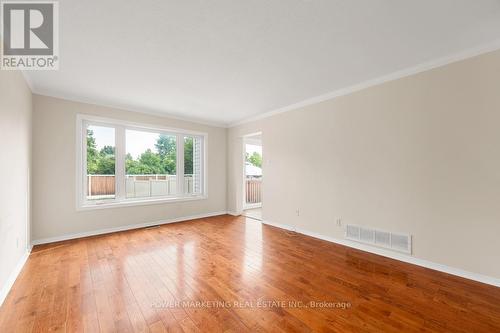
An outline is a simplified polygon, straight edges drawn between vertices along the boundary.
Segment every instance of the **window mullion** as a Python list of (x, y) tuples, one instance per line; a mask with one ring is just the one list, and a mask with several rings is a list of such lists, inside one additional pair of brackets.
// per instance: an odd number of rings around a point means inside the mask
[(177, 195), (179, 196), (183, 196), (184, 194), (184, 138), (182, 134), (177, 134), (176, 137), (176, 145), (177, 149), (176, 156), (176, 164), (177, 184)]
[(81, 203), (85, 203), (87, 200), (87, 193), (89, 186), (88, 182), (87, 161), (87, 126), (88, 126), (87, 122), (82, 120), (80, 124), (80, 128), (81, 146), (82, 150), (80, 156), (80, 158), (82, 165), (79, 165), (79, 169), (81, 173), (82, 178), (80, 180), (80, 184), (83, 186), (80, 190), (80, 197)]
[(125, 161), (126, 155), (125, 128), (122, 126), (116, 126), (115, 129), (115, 178), (116, 200), (119, 201), (125, 199)]

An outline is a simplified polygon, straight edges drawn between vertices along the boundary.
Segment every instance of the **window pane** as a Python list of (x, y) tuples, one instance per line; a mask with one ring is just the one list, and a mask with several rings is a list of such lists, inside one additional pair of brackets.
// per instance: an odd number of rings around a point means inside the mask
[(177, 159), (176, 136), (144, 131), (130, 130), (126, 130), (126, 159), (125, 163), (126, 171), (126, 198), (139, 198), (174, 195), (177, 193), (176, 178), (176, 167)]
[(115, 129), (110, 127), (94, 126), (92, 125), (87, 127), (87, 136), (86, 140), (87, 148), (87, 185), (86, 194), (88, 200), (92, 200), (115, 199)]
[(201, 151), (202, 147), (202, 142), (200, 137), (192, 136), (185, 136), (184, 139), (184, 194), (201, 194), (202, 190), (202, 155)]

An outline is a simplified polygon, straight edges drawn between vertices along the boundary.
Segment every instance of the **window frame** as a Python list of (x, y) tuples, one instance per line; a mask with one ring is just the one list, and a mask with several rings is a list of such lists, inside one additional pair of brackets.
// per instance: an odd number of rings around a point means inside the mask
[[(124, 121), (116, 119), (83, 114), (77, 114), (76, 119), (76, 210), (88, 210), (143, 205), (190, 201), (207, 199), (208, 195), (207, 169), (207, 157), (208, 137), (207, 133), (181, 129)], [(161, 196), (138, 198), (127, 198), (125, 185), (126, 179), (125, 161), (126, 157), (126, 130), (131, 130), (151, 132), (168, 135), (175, 135), (177, 148), (176, 173), (178, 189), (176, 195)], [(89, 125), (109, 127), (114, 128), (115, 132), (115, 199), (88, 200), (86, 195), (87, 183), (87, 129)], [(200, 137), (201, 141), (201, 194), (184, 194), (184, 136)]]

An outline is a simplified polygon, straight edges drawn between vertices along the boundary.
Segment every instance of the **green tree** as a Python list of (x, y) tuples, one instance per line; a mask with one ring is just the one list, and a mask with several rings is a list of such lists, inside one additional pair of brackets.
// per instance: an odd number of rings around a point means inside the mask
[(115, 148), (111, 146), (105, 146), (99, 151), (97, 150), (97, 146), (93, 131), (87, 128), (87, 173), (90, 174), (105, 174), (103, 175), (115, 174)]
[(134, 160), (131, 154), (130, 153), (126, 155), (125, 165), (126, 167), (126, 174), (134, 175), (139, 174), (141, 174), (140, 169), (140, 164), (138, 161)]
[[(177, 149), (175, 136), (160, 135), (155, 145), (156, 152), (149, 149), (144, 152), (135, 160), (131, 154), (127, 154), (125, 161), (126, 173), (131, 175), (144, 174), (176, 174), (176, 167)], [(92, 130), (87, 130), (87, 166), (88, 174), (115, 174), (115, 147), (111, 146), (105, 146), (98, 151), (95, 137)], [(193, 138), (185, 137), (185, 173), (190, 175), (193, 171)]]
[(152, 174), (161, 174), (165, 173), (165, 169), (163, 165), (162, 160), (160, 155), (151, 151), (151, 148), (142, 153), (139, 159), (139, 170), (141, 174), (151, 175)]
[(246, 154), (246, 160), (252, 164), (253, 165), (260, 168), (262, 167), (262, 156), (257, 152), (253, 152), (252, 156), (247, 153)]
[(96, 142), (94, 136), (94, 134), (92, 130), (87, 129), (87, 173), (90, 174), (97, 174), (97, 162), (98, 154)]
[(170, 174), (176, 174), (176, 155), (177, 149), (176, 138), (175, 136), (171, 136), (160, 134), (155, 145), (158, 154), (162, 162), (165, 173)]
[(186, 137), (184, 140), (184, 173), (187, 174), (193, 174), (193, 141), (194, 141), (192, 137)]
[(96, 174), (107, 175), (114, 175), (115, 173), (115, 159), (114, 155), (100, 155), (100, 156), (97, 161), (97, 167)]
[(115, 174), (115, 148), (111, 146), (104, 146), (99, 152), (97, 156), (96, 165), (96, 174), (111, 175)]
[(115, 147), (109, 146), (105, 146), (101, 149), (100, 154), (103, 155), (114, 155), (115, 153)]

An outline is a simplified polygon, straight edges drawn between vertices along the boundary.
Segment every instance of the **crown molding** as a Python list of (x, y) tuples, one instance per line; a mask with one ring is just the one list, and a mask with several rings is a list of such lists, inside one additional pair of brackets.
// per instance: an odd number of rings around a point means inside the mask
[(82, 103), (102, 107), (125, 111), (140, 113), (159, 117), (173, 119), (192, 123), (207, 126), (223, 128), (227, 128), (227, 124), (223, 122), (219, 122), (189, 117), (185, 117), (172, 113), (157, 110), (135, 107), (130, 107), (117, 104), (103, 103), (84, 97), (65, 94), (57, 92), (51, 92), (38, 89), (32, 87), (32, 93), (37, 95), (55, 98), (73, 102)]
[(298, 109), (307, 106), (333, 99), (385, 83), (407, 77), (441, 67), (500, 49), (500, 39), (493, 42), (469, 49), (447, 56), (433, 60), (383, 76), (365, 81), (358, 84), (343, 88), (324, 94), (316, 96), (311, 98), (260, 114), (256, 115), (234, 122), (227, 123), (180, 116), (172, 112), (147, 109), (145, 108), (131, 107), (106, 103), (100, 103), (90, 99), (78, 96), (71, 96), (62, 93), (43, 91), (34, 87), (33, 83), (25, 71), (21, 71), (25, 79), (33, 94), (57, 98), (70, 101), (83, 103), (151, 115), (165, 118), (169, 118), (207, 126), (226, 128), (230, 128), (271, 117), (275, 115)]
[(298, 109), (300, 108), (354, 93), (361, 90), (406, 77), (441, 67), (487, 53), (495, 51), (500, 49), (500, 40), (494, 40), (496, 41), (472, 48), (427, 62), (383, 76), (365, 81), (355, 85), (340, 89), (314, 97), (283, 107), (228, 124), (229, 128), (264, 119), (279, 114)]
[(21, 70), (21, 73), (24, 78), (24, 79), (28, 86), (32, 94), (34, 93), (34, 86), (32, 81), (27, 74), (25, 70)]

